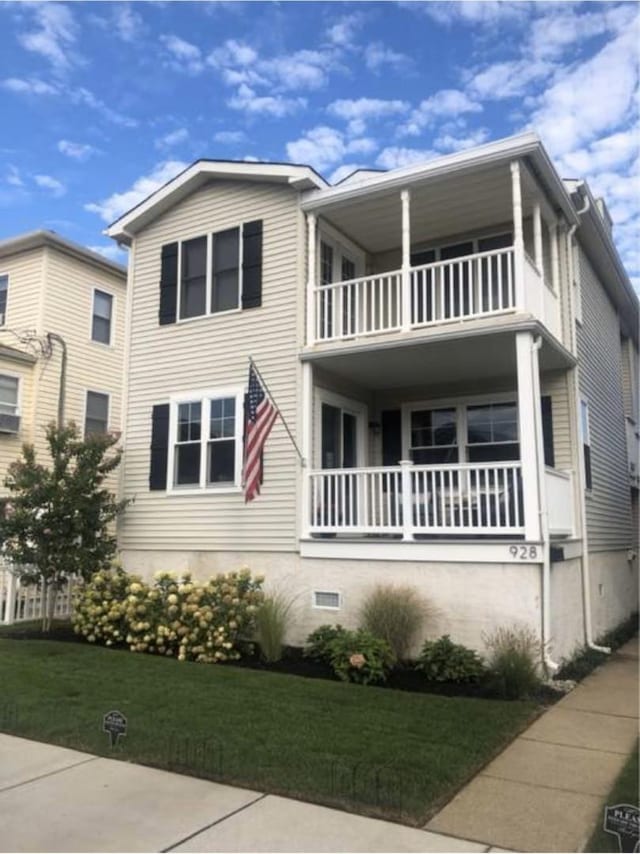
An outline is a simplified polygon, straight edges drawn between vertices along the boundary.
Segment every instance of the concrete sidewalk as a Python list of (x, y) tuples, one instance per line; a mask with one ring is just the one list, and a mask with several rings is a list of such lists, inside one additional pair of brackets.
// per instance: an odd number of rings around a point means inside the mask
[(570, 693), (543, 715), (475, 778), (438, 814), (427, 824), (427, 829), (517, 851), (583, 851), (596, 823), (602, 820), (602, 803), (624, 765), (638, 737), (638, 640), (637, 636), (610, 657), (607, 662), (591, 674)]
[(638, 731), (638, 639), (629, 643), (540, 718), (464, 788), (424, 829), (412, 828), (250, 790), (242, 789), (0, 734), (0, 851), (39, 852), (115, 851), (298, 852), (391, 852), (581, 851), (600, 816), (601, 805), (633, 747)]
[(227, 852), (487, 852), (489, 846), (297, 801), (215, 783), (0, 734), (0, 851), (27, 852), (153, 852), (176, 851)]

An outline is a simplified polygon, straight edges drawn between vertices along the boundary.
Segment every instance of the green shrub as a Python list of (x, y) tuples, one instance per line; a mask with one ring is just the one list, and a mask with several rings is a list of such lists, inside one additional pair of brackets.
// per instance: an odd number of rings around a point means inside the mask
[(304, 656), (311, 659), (318, 661), (330, 662), (331, 656), (331, 643), (338, 637), (347, 632), (339, 623), (335, 626), (326, 624), (321, 626), (308, 635), (304, 650)]
[(238, 645), (253, 629), (255, 614), (262, 600), (261, 577), (252, 578), (248, 569), (213, 577), (207, 582), (193, 582), (189, 572), (180, 576), (167, 572), (157, 573), (153, 582), (149, 584), (121, 570), (107, 570), (95, 574), (91, 580), (77, 588), (74, 598), (74, 630), (91, 642), (100, 642), (110, 646), (116, 643), (126, 643), (132, 651), (153, 653), (174, 656), (181, 660), (213, 662), (239, 659)]
[(428, 641), (424, 644), (417, 663), (416, 668), (424, 673), (429, 680), (441, 682), (472, 682), (477, 681), (483, 676), (485, 669), (483, 662), (475, 651), (464, 646), (452, 642), (449, 635), (445, 635), (434, 641)]
[(330, 654), (330, 662), (335, 673), (341, 680), (365, 684), (373, 682), (384, 682), (389, 671), (395, 662), (395, 658), (389, 644), (383, 639), (376, 637), (364, 629), (360, 629), (354, 632), (350, 631), (343, 631), (334, 638), (329, 644)]
[(361, 607), (360, 616), (361, 626), (374, 635), (387, 641), (398, 661), (406, 660), (427, 615), (428, 607), (414, 588), (407, 586), (377, 585), (365, 599)]
[(500, 627), (491, 634), (483, 638), (489, 650), (489, 669), (496, 688), (506, 699), (522, 699), (531, 695), (539, 686), (541, 681), (538, 671), (538, 664), (541, 652), (541, 645), (534, 632), (527, 626)]
[(255, 615), (255, 636), (260, 648), (263, 659), (268, 663), (275, 663), (281, 659), (287, 627), (293, 602), (281, 592), (275, 592), (265, 596)]

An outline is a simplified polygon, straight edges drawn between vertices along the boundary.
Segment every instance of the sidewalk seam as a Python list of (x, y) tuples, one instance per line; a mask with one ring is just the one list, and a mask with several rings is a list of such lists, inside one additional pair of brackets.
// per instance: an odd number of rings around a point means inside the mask
[(509, 783), (514, 783), (534, 788), (539, 788), (556, 792), (564, 792), (581, 796), (602, 799), (608, 793), (600, 794), (595, 794), (588, 792), (580, 791), (567, 788), (563, 788), (556, 786), (551, 786), (540, 783), (534, 783), (524, 780), (505, 777), (487, 773), (483, 773), (482, 776)]
[(618, 751), (601, 748), (590, 747), (583, 745), (570, 744), (563, 742), (558, 742), (547, 739), (537, 738), (529, 736), (523, 735), (518, 738), (527, 741), (531, 741), (540, 744), (547, 744), (555, 746), (559, 746), (579, 750), (587, 750), (592, 752), (609, 754), (613, 756), (628, 756), (628, 751)]
[(182, 839), (161, 850), (161, 854), (165, 854), (174, 850), (179, 846), (194, 838), (204, 832), (247, 809), (267, 797), (267, 793), (263, 793), (253, 800), (230, 812), (218, 819), (188, 835)]
[(101, 757), (93, 756), (89, 758), (55, 770), (6, 787), (0, 789), (0, 794), (43, 779), (53, 776), (94, 761)]

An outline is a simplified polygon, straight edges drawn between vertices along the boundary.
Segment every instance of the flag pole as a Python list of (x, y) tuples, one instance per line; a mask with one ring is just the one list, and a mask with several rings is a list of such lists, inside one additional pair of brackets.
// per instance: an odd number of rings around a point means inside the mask
[(251, 366), (255, 369), (257, 375), (269, 396), (277, 412), (281, 419), (287, 433), (299, 457), (302, 466), (306, 468), (306, 461), (301, 452), (288, 425), (269, 388), (260, 371), (252, 357), (248, 357)]

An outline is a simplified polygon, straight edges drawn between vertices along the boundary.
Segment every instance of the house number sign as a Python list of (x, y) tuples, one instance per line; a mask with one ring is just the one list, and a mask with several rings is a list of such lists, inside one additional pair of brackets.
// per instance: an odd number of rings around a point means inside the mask
[(524, 545), (520, 546), (513, 545), (509, 549), (511, 556), (520, 560), (525, 561), (537, 560), (538, 556), (538, 547), (534, 545), (528, 546)]

